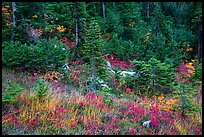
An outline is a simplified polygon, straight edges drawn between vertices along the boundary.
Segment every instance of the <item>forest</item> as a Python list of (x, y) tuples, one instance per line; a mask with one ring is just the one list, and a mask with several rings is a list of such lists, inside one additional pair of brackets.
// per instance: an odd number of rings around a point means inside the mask
[(202, 135), (202, 2), (2, 2), (2, 135), (8, 135)]

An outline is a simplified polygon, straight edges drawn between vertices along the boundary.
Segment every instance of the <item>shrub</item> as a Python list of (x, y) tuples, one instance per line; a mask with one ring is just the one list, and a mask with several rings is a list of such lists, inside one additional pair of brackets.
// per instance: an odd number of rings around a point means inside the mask
[(19, 94), (22, 90), (23, 92), (23, 88), (21, 88), (16, 84), (12, 84), (12, 85), (6, 88), (6, 93), (5, 91), (2, 95), (2, 104), (4, 105), (5, 104), (9, 104), (16, 96), (17, 94), (18, 96), (18, 92)]
[(202, 64), (201, 62), (199, 65), (198, 60), (195, 60), (195, 65), (194, 63), (195, 68), (194, 66), (195, 70), (195, 73), (192, 78), (194, 81), (202, 81)]
[(42, 40), (40, 41), (36, 44), (29, 44), (31, 45), (22, 44), (18, 41), (13, 44), (11, 43), (5, 42), (3, 43), (2, 52), (3, 55), (2, 58), (3, 65), (5, 65), (14, 69), (18, 69), (20, 67), (24, 67), (28, 70), (40, 70), (44, 71), (49, 70), (57, 70), (57, 69), (65, 64), (67, 55), (67, 52), (64, 48), (63, 50), (64, 44), (59, 41), (59, 42), (55, 39), (51, 39), (53, 40)]
[(44, 79), (40, 79), (37, 81), (37, 85), (35, 89), (36, 92), (38, 97), (40, 98), (38, 99), (41, 99), (47, 95), (48, 87), (48, 83), (46, 83)]
[(136, 90), (143, 91), (147, 91), (151, 90), (152, 86), (153, 85), (150, 85), (152, 78), (151, 80), (152, 76), (151, 69), (151, 65), (146, 63), (143, 61), (139, 61), (133, 60), (135, 61), (132, 61), (133, 66), (134, 64), (134, 69), (136, 73), (136, 78), (134, 79), (135, 87), (138, 89)]
[(86, 30), (85, 41), (86, 41), (83, 46), (84, 47), (83, 51), (84, 57), (83, 55), (83, 60), (89, 64), (93, 70), (93, 74), (94, 73), (102, 79), (105, 80), (107, 80), (106, 74), (107, 72), (106, 67), (105, 63), (106, 64), (104, 57), (102, 54), (102, 53), (104, 49), (104, 40), (103, 40), (101, 35), (101, 31), (97, 22), (94, 18), (91, 18), (89, 24), (88, 23), (88, 27)]
[(192, 84), (188, 84), (188, 85), (181, 82), (180, 81), (178, 87), (177, 85), (177, 89), (175, 93), (176, 95), (177, 93), (177, 97), (179, 100), (179, 104), (174, 107), (182, 112), (182, 117), (185, 118), (188, 116), (192, 116), (196, 114), (196, 113), (200, 113), (202, 110), (202, 106), (197, 102), (199, 102), (198, 95), (200, 92), (201, 91), (196, 91), (196, 93), (194, 88), (193, 90)]
[(157, 90), (165, 92), (165, 93), (171, 90), (175, 83), (174, 81), (175, 77), (173, 70), (174, 71), (173, 69), (172, 69), (170, 64), (162, 63), (161, 62), (161, 61), (154, 58), (151, 58), (148, 62), (151, 66), (153, 77), (152, 78), (154, 88), (155, 92)]
[(15, 43), (3, 42), (2, 47), (2, 64), (8, 67), (15, 68), (22, 66), (23, 66), (24, 62), (27, 62), (28, 60), (28, 53), (29, 49), (27, 45), (25, 44), (21, 44), (21, 42), (17, 41)]

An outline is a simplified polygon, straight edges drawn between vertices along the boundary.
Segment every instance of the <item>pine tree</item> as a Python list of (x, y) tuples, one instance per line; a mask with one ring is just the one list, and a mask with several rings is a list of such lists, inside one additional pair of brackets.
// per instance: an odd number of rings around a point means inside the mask
[(102, 38), (99, 26), (95, 18), (92, 17), (89, 22), (86, 31), (85, 40), (83, 54), (84, 52), (84, 56), (83, 58), (90, 66), (91, 64), (92, 72), (92, 78), (95, 78), (96, 76), (100, 77), (100, 78), (105, 80), (106, 78), (106, 69), (105, 60), (103, 56), (102, 57), (102, 53), (104, 50), (104, 42)]

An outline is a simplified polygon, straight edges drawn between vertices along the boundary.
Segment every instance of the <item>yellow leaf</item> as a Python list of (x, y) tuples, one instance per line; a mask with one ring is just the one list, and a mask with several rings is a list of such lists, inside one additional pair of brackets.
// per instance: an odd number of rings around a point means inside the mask
[(157, 107), (161, 110), (163, 107), (160, 105)]
[(195, 74), (195, 71), (191, 69), (187, 70), (189, 72), (187, 73), (194, 74)]
[(35, 15), (33, 16), (31, 17), (33, 18), (37, 18), (39, 16)]
[(166, 101), (167, 106), (168, 105), (172, 104), (172, 102), (170, 101)]
[(163, 94), (159, 96), (158, 99), (160, 101), (162, 101), (164, 98)]
[(194, 49), (190, 48), (187, 48), (187, 51), (192, 51)]
[(190, 68), (193, 69), (195, 68), (191, 65), (193, 64), (191, 61), (190, 63), (186, 64), (186, 68)]
[(169, 101), (173, 104), (177, 104), (178, 102), (178, 100), (174, 99), (176, 100), (171, 100)]

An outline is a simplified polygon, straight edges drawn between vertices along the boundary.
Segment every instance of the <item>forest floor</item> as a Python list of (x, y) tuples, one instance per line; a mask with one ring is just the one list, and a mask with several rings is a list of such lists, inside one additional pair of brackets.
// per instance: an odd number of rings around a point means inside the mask
[[(135, 135), (150, 135), (154, 134), (165, 135), (187, 135), (202, 134), (202, 110), (194, 113), (188, 116), (183, 117), (184, 110), (178, 109), (181, 102), (178, 98), (178, 94), (170, 94), (150, 95), (136, 94), (133, 90), (123, 85), (113, 77), (111, 77), (111, 85), (115, 88), (114, 92), (106, 93), (102, 92), (96, 93), (91, 92), (85, 83), (89, 74), (85, 67), (78, 65), (74, 65), (68, 72), (69, 74), (66, 83), (59, 79), (60, 74), (58, 72), (48, 73), (43, 75), (36, 72), (32, 74), (25, 72), (11, 70), (7, 68), (2, 68), (2, 96), (3, 100), (2, 113), (2, 134), (35, 134), (39, 135), (43, 134), (90, 135), (113, 135), (126, 135), (130, 134)], [(195, 90), (197, 95), (192, 102), (197, 104), (202, 107), (201, 89), (202, 81), (198, 86), (190, 90)], [(46, 81), (41, 81), (43, 77)]]

